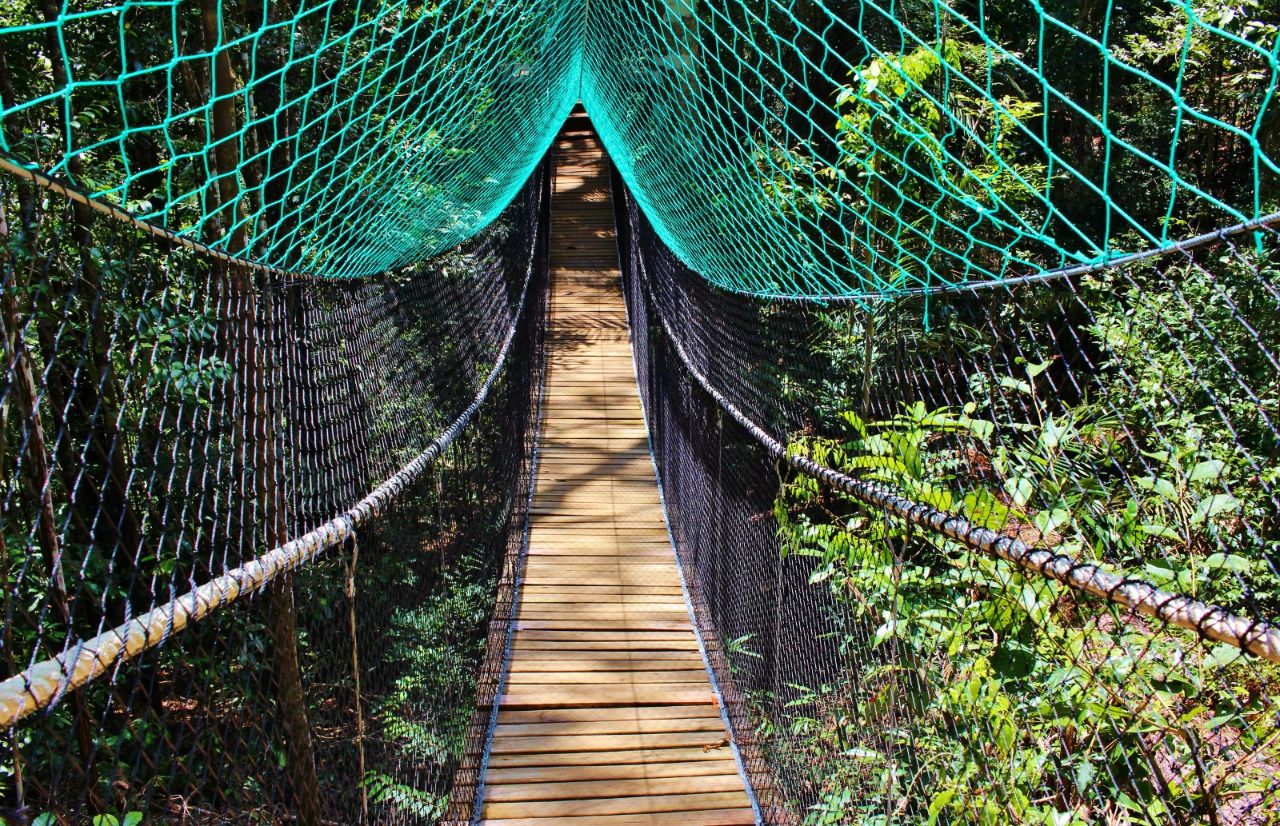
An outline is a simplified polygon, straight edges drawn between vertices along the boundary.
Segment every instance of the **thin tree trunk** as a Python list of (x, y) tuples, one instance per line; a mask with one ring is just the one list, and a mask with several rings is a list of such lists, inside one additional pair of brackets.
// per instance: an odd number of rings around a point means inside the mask
[[(17, 298), (20, 263), (11, 261), (13, 279), (0, 297), (0, 324), (12, 373), (12, 384), (18, 416), (27, 434), (25, 468), (29, 492), (36, 510), (36, 537), (47, 577), (49, 603), (70, 639), (75, 637), (71, 598), (68, 593), (62, 565), (62, 547), (57, 525), (48, 450), (39, 402), (39, 393), (31, 358), (22, 338)], [(95, 811), (102, 808), (93, 782), (95, 745), (93, 728), (83, 690), (76, 690), (69, 693), (73, 719), (73, 728), (81, 757), (81, 769), (86, 792), (90, 805)]]
[[(23, 758), (18, 730), (14, 727), (9, 734), (9, 743), (12, 759), (14, 786), (13, 808), (20, 811), (24, 808)], [(12, 607), (11, 557), (5, 539), (5, 530), (0, 525), (0, 586), (3, 590), (3, 609), (5, 618), (13, 616)], [(16, 336), (10, 332), (9, 323), (1, 322), (4, 329), (0, 333), (0, 353), (3, 357), (0, 367), (7, 375), (16, 368)], [(6, 479), (9, 475), (8, 456), (8, 417), (10, 402), (7, 397), (0, 401), (0, 472)], [(3, 634), (4, 662), (10, 675), (18, 672), (13, 650), (12, 623), (6, 621)], [(14, 267), (6, 262), (0, 262), (0, 292), (9, 293), (13, 291), (17, 276)], [(6, 194), (0, 190), (0, 239), (8, 240), (10, 234), (4, 200)], [(4, 72), (3, 58), (0, 54), (0, 72)]]
[(358, 766), (358, 783), (360, 798), (361, 824), (369, 823), (368, 796), (366, 781), (366, 760), (364, 744), (365, 727), (362, 709), (362, 697), (359, 659), (358, 634), (356, 600), (357, 596), (356, 575), (359, 553), (358, 540), (353, 536), (351, 543), (351, 552), (347, 569), (346, 592), (348, 603), (348, 614), (349, 632), (351, 636), (351, 662), (354, 697), (354, 710), (356, 722), (356, 743)]
[[(49, 601), (70, 638), (75, 636), (72, 606), (62, 568), (62, 550), (53, 501), (52, 479), (33, 361), (22, 339), (18, 295), (21, 291), (22, 263), (11, 258), (2, 267), (11, 271), (11, 277), (0, 291), (0, 325), (5, 343), (6, 368), (11, 371), (15, 400), (23, 426), (28, 430), (26, 471), (32, 500), (36, 510), (37, 538), (49, 580)], [(93, 727), (83, 691), (77, 690), (69, 693), (75, 735), (80, 753), (83, 779), (90, 806), (97, 811), (102, 806), (93, 783), (95, 743)], [(24, 240), (27, 245), (34, 245), (35, 198), (24, 185), (19, 184), (18, 197), (23, 212)], [(0, 62), (0, 101), (10, 106), (14, 96), (7, 67)], [(55, 76), (60, 88), (66, 85), (65, 68), (55, 61)], [(8, 238), (8, 220), (1, 214), (2, 237)], [(15, 768), (20, 762), (16, 739), (13, 739)], [(6, 628), (6, 656), (13, 657)], [(9, 555), (4, 547), (6, 573)], [(6, 586), (6, 601), (10, 593)]]
[[(82, 543), (113, 551), (118, 548), (125, 552), (118, 560), (123, 571), (132, 573), (135, 560), (145, 552), (142, 523), (128, 498), (129, 470), (125, 455), (126, 443), (119, 426), (122, 397), (111, 363), (111, 337), (107, 326), (109, 314), (102, 305), (101, 264), (92, 254), (95, 211), (86, 205), (74, 201), (69, 210), (73, 228), (71, 241), (77, 248), (79, 279), (73, 286), (78, 295), (69, 308), (76, 313), (74, 328), (87, 331), (87, 352), (76, 369), (55, 359), (45, 384), (55, 432), (67, 432), (67, 437), (56, 440), (58, 455), (57, 467), (71, 503), (73, 522)], [(48, 358), (52, 359), (64, 308), (57, 306), (58, 290), (46, 296), (47, 305), (37, 326), (37, 335)], [(68, 83), (67, 69), (60, 57), (56, 28), (46, 29), (45, 42), (55, 86), (62, 90)], [(47, 21), (57, 21), (61, 7), (53, 0), (42, 0), (42, 11)], [(66, 167), (76, 184), (83, 172), (79, 157), (69, 157)], [(71, 133), (64, 114), (60, 114), (60, 129), (65, 136)], [(84, 450), (83, 461), (76, 447), (82, 438)], [(82, 461), (91, 471), (81, 476)], [(13, 99), (6, 82), (4, 97)], [(96, 480), (94, 469), (103, 476)]]
[[(295, 114), (284, 106), (288, 91), (286, 65), (288, 50), (283, 33), (271, 29), (264, 34), (257, 47), (254, 63), (255, 76), (262, 79), (254, 87), (254, 106), (257, 119), (253, 131), (258, 150), (255, 175), (261, 186), (260, 226), (262, 239), (255, 253), (275, 262), (284, 251), (278, 239), (289, 237), (291, 220), (286, 222), (284, 209), (288, 183), (288, 174), (293, 164), (292, 139)], [(255, 0), (249, 4), (251, 19), (264, 25), (284, 19), (293, 13), (284, 0)], [(266, 146), (265, 163), (262, 150)], [(278, 5), (286, 6), (282, 12)]]
[[(251, 484), (256, 516), (263, 526), (265, 547), (276, 547), (285, 541), (287, 530), (279, 487), (279, 462), (267, 390), (268, 373), (257, 334), (258, 318), (257, 295), (250, 272), (242, 267), (214, 262), (230, 313), (228, 320), (235, 336), (230, 343), (240, 363), (241, 378), (236, 388), (244, 394), (239, 406), (244, 412), (241, 441), (248, 441), (254, 461), (253, 478), (241, 472), (242, 480)], [(288, 761), (299, 822), (305, 826), (319, 826), (321, 819), (319, 788), (297, 644), (297, 618), (292, 576), (283, 576), (269, 587), (269, 630), (275, 654), (278, 699), (286, 741)], [(237, 113), (232, 95), (236, 87), (229, 51), (221, 46), (223, 40), (217, 0), (201, 0), (200, 5), (205, 48), (213, 54), (210, 83), (215, 170), (219, 176), (216, 196), (220, 206), (231, 208), (230, 248), (238, 253), (246, 250), (245, 224), (237, 179), (240, 163), (233, 136), (237, 133)]]

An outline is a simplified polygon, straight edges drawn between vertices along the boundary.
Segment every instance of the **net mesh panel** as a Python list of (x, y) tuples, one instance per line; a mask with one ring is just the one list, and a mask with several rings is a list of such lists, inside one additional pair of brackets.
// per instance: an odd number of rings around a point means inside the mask
[(951, 3), (934, 0), (745, 3), (734, 0), (626, 0), (589, 5), (581, 95), (608, 151), (663, 241), (692, 269), (725, 288), (771, 295), (871, 295), (1012, 278), (1155, 247), (1275, 213), (1280, 153), (1277, 35), (1280, 8), (1273, 0), (1140, 4), (1055, 2)]
[(871, 306), (761, 300), (715, 288), (679, 262), (615, 177), (622, 261), (642, 391), (675, 542), (746, 765), (770, 823), (1274, 823), (1278, 799), (1280, 666), (1026, 571), (868, 504), (788, 466), (730, 411), (818, 463), (1038, 548), (1201, 599), (1260, 622), (1277, 615), (1276, 394), (1280, 346), (1280, 238), (1268, 231), (1258, 252), (1252, 241), (1231, 242), (1086, 276), (932, 295), (928, 332), (919, 325), (926, 296), (887, 300)]
[(570, 0), (511, 2), (343, 2), (339, 0), (61, 3), (51, 0), (15, 0), (0, 11), (0, 151), (12, 161), (31, 166), (160, 226), (285, 270), (335, 277), (376, 274), (449, 249), (487, 225), (514, 196), (543, 154), (576, 98), (582, 6)]
[[(450, 446), (418, 476), (400, 474), (398, 494), (360, 529), (301, 568), (225, 607), (139, 656), (6, 731), (2, 768), (7, 819), (45, 824), (94, 822), (279, 823), (431, 823), (453, 811), (465, 818), (488, 721), (471, 715), (494, 691), (501, 645), (485, 654), (491, 621), (506, 623), (525, 518), (532, 425), (541, 372), (549, 183), (545, 164), (496, 221), (464, 246), (424, 263), (353, 282), (256, 273), (156, 239), (135, 226), (104, 218), (86, 230), (74, 205), (0, 175), (4, 354), (0, 422), (5, 669), (13, 675), (227, 572), (345, 512), (443, 436)], [(495, 371), (497, 377), (472, 421), (463, 417)]]

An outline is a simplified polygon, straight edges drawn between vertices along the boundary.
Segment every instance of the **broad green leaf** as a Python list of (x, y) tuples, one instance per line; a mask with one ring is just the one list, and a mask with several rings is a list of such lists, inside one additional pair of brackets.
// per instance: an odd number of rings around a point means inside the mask
[(935, 826), (939, 816), (946, 807), (954, 798), (956, 794), (955, 789), (949, 788), (943, 790), (935, 795), (931, 801), (928, 808), (929, 819), (928, 822), (929, 826)]
[(1181, 541), (1182, 537), (1177, 531), (1170, 527), (1164, 525), (1152, 524), (1144, 524), (1139, 526), (1139, 529), (1150, 535), (1174, 541)]
[(1030, 395), (1032, 391), (1031, 385), (1028, 382), (1010, 377), (1002, 377), (1000, 381), (1000, 386), (1005, 389), (1009, 389), (1016, 390), (1026, 395)]
[(1053, 359), (1046, 359), (1046, 360), (1037, 364), (1027, 364), (1025, 369), (1027, 374), (1030, 378), (1035, 378), (1038, 376), (1051, 366)]
[(1011, 497), (1015, 506), (1023, 507), (1028, 503), (1037, 488), (1032, 480), (1024, 476), (1017, 476), (1006, 480), (1004, 487), (1006, 491)]
[(844, 411), (841, 416), (863, 439), (867, 438), (869, 434), (866, 426), (862, 418), (856, 413), (852, 411)]
[(1212, 569), (1224, 569), (1238, 573), (1248, 572), (1253, 567), (1253, 563), (1248, 558), (1234, 554), (1214, 553), (1205, 559), (1205, 567)]
[(1070, 425), (1062, 425), (1055, 421), (1052, 417), (1048, 417), (1043, 425), (1040, 436), (1040, 441), (1044, 448), (1051, 451), (1056, 449), (1062, 441), (1064, 436), (1070, 429)]
[(994, 530), (1002, 529), (1008, 521), (1010, 512), (1008, 507), (986, 489), (969, 492), (964, 498), (962, 506), (962, 511), (970, 521), (977, 525)]
[(1210, 460), (1201, 462), (1195, 465), (1191, 471), (1188, 478), (1192, 482), (1196, 482), (1220, 478), (1225, 467), (1225, 463), (1219, 460)]
[(1222, 643), (1213, 647), (1209, 655), (1209, 659), (1212, 665), (1219, 667), (1225, 667), (1230, 665), (1236, 661), (1241, 657), (1241, 652), (1238, 648), (1227, 643)]
[(1214, 494), (1202, 500), (1190, 520), (1194, 524), (1202, 523), (1215, 516), (1237, 510), (1239, 506), (1239, 501), (1229, 494)]
[(954, 497), (952, 492), (940, 486), (925, 483), (917, 487), (919, 501), (930, 506), (942, 511), (949, 511), (954, 503)]
[(1049, 534), (1069, 521), (1071, 517), (1070, 511), (1063, 507), (1056, 507), (1051, 510), (1041, 511), (1035, 514), (1033, 522), (1041, 534)]
[(994, 433), (995, 427), (994, 423), (990, 421), (970, 418), (966, 415), (957, 420), (958, 424), (965, 428), (979, 440), (985, 442), (990, 441)]
[(1138, 478), (1135, 481), (1139, 488), (1155, 492), (1159, 495), (1168, 500), (1175, 500), (1177, 497), (1177, 490), (1174, 484), (1169, 480), (1152, 476)]
[(870, 749), (858, 747), (853, 747), (845, 751), (845, 755), (860, 760), (883, 760), (884, 756), (879, 752)]
[(1144, 569), (1147, 575), (1155, 585), (1162, 587), (1166, 586), (1177, 581), (1178, 575), (1176, 571), (1164, 560), (1149, 562), (1144, 565)]

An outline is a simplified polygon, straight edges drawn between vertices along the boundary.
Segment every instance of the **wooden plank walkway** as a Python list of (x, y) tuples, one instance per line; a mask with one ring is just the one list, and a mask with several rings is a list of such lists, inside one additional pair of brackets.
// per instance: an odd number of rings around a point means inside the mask
[(552, 272), (548, 370), (528, 560), (506, 684), (500, 705), (483, 791), (482, 823), (494, 826), (665, 824), (696, 826), (751, 824), (754, 820), (684, 603), (676, 562), (668, 542), (634, 377), (617, 261), (607, 171), (602, 150), (585, 116), (574, 116), (559, 137), (552, 220)]

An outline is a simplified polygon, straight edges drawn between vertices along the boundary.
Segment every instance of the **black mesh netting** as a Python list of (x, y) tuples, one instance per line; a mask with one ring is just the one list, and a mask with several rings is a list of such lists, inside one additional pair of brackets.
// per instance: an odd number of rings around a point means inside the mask
[[(0, 179), (4, 354), (0, 385), (0, 466), (3, 651), (10, 679), (2, 706), (8, 723), (1, 765), (7, 820), (42, 824), (227, 823), (425, 823), (468, 814), (488, 716), (474, 713), (495, 691), (501, 645), (485, 647), (487, 636), (504, 632), (525, 515), (532, 425), (541, 373), (546, 268), (548, 167), (545, 163), (499, 220), (461, 248), (420, 265), (352, 282), (322, 282), (254, 271), (148, 235), (27, 184)], [(114, 648), (112, 629), (138, 617), (151, 623)], [(222, 604), (178, 634), (174, 616)], [(61, 654), (59, 678), (41, 682), (41, 668)], [(103, 674), (75, 688), (95, 658)]]
[(1269, 229), (1153, 259), (1045, 281), (855, 304), (766, 302), (712, 288), (665, 249), (615, 177), (620, 247), (640, 380), (671, 524), (698, 617), (750, 775), (769, 821), (815, 823), (1274, 823), (1280, 784), (1280, 650), (1266, 618), (1280, 615), (1280, 570), (1276, 529), (1280, 308), (1279, 238)]

